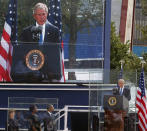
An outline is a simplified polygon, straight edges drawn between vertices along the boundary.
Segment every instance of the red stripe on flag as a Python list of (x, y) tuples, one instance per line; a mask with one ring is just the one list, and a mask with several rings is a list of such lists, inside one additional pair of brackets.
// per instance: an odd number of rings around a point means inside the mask
[(12, 82), (11, 75), (10, 77), (9, 71), (6, 71), (6, 81), (11, 82)]
[[(141, 129), (139, 130), (146, 131), (146, 122), (143, 121), (144, 118), (142, 118), (140, 114), (138, 114), (139, 118), (140, 121), (139, 121), (140, 122), (139, 125)], [(142, 126), (143, 126), (143, 129), (142, 129)], [(140, 125), (140, 124), (142, 124)], [(141, 125), (143, 125), (141, 126)]]
[(3, 80), (3, 78), (0, 74), (0, 82), (4, 81)]
[(140, 131), (144, 131), (145, 130), (146, 131), (147, 129), (146, 127), (147, 123), (147, 116), (146, 101), (146, 96), (143, 96), (141, 99), (141, 94), (142, 96), (140, 89), (137, 89), (137, 95), (136, 100), (137, 104), (136, 102), (136, 107), (138, 108), (138, 112), (137, 115), (138, 113), (139, 123), (139, 127)]
[[(0, 45), (1, 46), (0, 49), (0, 54), (3, 58), (4, 59), (1, 63), (0, 68), (0, 76), (4, 78), (1, 79), (0, 77), (1, 80), (8, 82), (6, 81), (11, 81), (10, 73), (11, 69), (12, 57), (12, 51), (10, 51), (14, 48), (13, 47), (11, 43), (11, 34), (13, 38), (16, 42), (17, 38), (16, 36), (17, 30), (17, 12), (16, 14), (17, 10), (17, 1), (13, 0), (9, 0), (8, 7), (8, 11), (7, 13), (5, 22), (3, 31)], [(15, 21), (11, 21), (12, 18)], [(13, 35), (12, 33), (13, 31)]]
[(6, 72), (2, 66), (0, 64), (0, 77), (2, 77), (1, 81), (2, 79), (1, 83), (3, 80), (4, 78), (5, 80), (6, 76)]
[[(4, 80), (10, 82), (13, 80), (11, 79), (9, 71), (5, 70), (4, 69), (0, 64), (0, 81), (2, 82)], [(2, 78), (1, 79), (1, 77), (2, 77)]]
[(0, 55), (5, 59), (9, 58), (8, 57), (8, 55), (4, 48), (1, 46), (0, 47)]
[(3, 31), (2, 38), (6, 41), (4, 42), (8, 42), (4, 44), (8, 44), (8, 50), (6, 51), (1, 45), (0, 48), (0, 52), (1, 50), (0, 54), (4, 59), (6, 62), (6, 66), (5, 64), (6, 67), (6, 71), (0, 64), (0, 76), (4, 78), (0, 79), (3, 81), (4, 80), (8, 82), (11, 82), (12, 80), (10, 74), (12, 61), (11, 50), (13, 48), (10, 42), (10, 38), (9, 34), (5, 31), (5, 28)]
[(5, 30), (4, 28), (3, 33), (2, 35), (4, 40), (8, 42), (9, 45), (10, 42), (10, 36), (9, 35)]
[[(139, 102), (139, 104), (136, 104), (136, 106), (139, 109), (139, 112), (141, 112), (142, 115), (145, 116), (147, 115), (147, 110), (145, 110), (146, 107), (146, 105), (143, 99), (140, 100), (136, 99)], [(146, 117), (144, 117), (145, 121), (147, 122), (147, 118)], [(144, 112), (144, 110), (146, 111)], [(144, 110), (143, 109), (144, 109)]]
[(13, 48), (11, 44), (10, 43), (9, 48), (8, 59), (11, 66), (12, 64), (12, 57), (11, 52), (12, 48)]

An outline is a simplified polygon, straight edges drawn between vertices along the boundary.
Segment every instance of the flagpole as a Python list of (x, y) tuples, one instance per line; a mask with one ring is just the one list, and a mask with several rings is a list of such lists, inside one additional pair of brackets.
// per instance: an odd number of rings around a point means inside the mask
[(144, 64), (145, 64), (147, 63), (143, 60), (141, 60), (141, 65), (143, 70), (144, 66)]
[[(140, 63), (142, 68), (141, 69), (141, 73), (144, 68), (144, 64), (147, 63), (142, 59)], [(135, 108), (135, 112), (137, 112), (137, 109), (136, 111), (137, 108)], [(137, 87), (136, 90), (136, 94), (135, 97), (137, 94)], [(136, 128), (136, 123), (135, 125), (135, 130)], [(138, 116), (137, 113), (136, 115)], [(137, 98), (137, 97), (136, 96), (136, 98)], [(136, 101), (136, 100), (135, 99), (135, 101)]]
[(126, 62), (123, 60), (121, 60), (119, 61), (121, 65), (121, 69), (123, 69), (123, 64)]
[(145, 130), (146, 131), (147, 129), (146, 124), (147, 126), (147, 108), (146, 104), (147, 100), (145, 90), (145, 85), (144, 72), (143, 67), (144, 69), (144, 64), (147, 63), (143, 60), (141, 60), (141, 63), (140, 61), (142, 68), (139, 81), (139, 87), (137, 88), (136, 99), (136, 106), (135, 111), (136, 113), (136, 108), (138, 108), (137, 113), (139, 121), (138, 124), (139, 129), (143, 131)]
[(121, 69), (120, 70), (118, 79), (122, 79), (123, 77), (123, 64), (126, 62), (124, 60), (120, 60), (119, 62), (121, 65)]

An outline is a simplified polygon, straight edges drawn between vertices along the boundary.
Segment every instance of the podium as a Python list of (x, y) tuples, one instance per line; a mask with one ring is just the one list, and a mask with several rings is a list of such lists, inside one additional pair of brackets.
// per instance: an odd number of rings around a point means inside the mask
[(127, 111), (128, 113), (129, 105), (129, 101), (124, 96), (120, 95), (105, 95), (104, 98), (103, 102), (103, 106), (105, 111), (104, 123), (105, 127), (105, 131), (124, 131), (124, 116), (125, 118)]
[(34, 82), (41, 82), (45, 81), (48, 82), (52, 82), (52, 80), (60, 80), (62, 75), (61, 58), (61, 48), (59, 44), (55, 43), (49, 43), (47, 44), (40, 45), (36, 44), (18, 44), (13, 46), (13, 47), (12, 68), (11, 73), (12, 78), (14, 82), (25, 82), (29, 83)]

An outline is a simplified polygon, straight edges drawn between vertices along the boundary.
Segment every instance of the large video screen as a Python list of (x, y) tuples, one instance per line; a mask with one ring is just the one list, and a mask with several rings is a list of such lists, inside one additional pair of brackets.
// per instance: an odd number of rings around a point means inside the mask
[[(103, 80), (103, 71), (104, 49), (104, 24), (105, 0), (37, 0), (0, 0), (0, 35), (1, 39), (0, 58), (0, 64), (2, 72), (1, 78), (4, 82), (25, 83), (32, 83), (73, 82), (80, 82), (97, 81), (101, 83)], [(6, 37), (6, 33), (9, 38), (8, 40)], [(7, 60), (5, 54), (5, 53), (8, 55)], [(41, 1), (41, 4), (36, 4)], [(7, 61), (10, 66), (8, 67)]]

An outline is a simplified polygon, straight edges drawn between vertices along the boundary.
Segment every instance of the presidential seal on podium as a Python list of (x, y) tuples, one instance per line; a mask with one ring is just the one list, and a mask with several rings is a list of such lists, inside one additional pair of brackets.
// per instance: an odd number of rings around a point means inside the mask
[(111, 96), (110, 98), (109, 96), (108, 102), (110, 106), (115, 106), (117, 102), (117, 101), (115, 96)]
[(26, 64), (29, 69), (34, 71), (37, 70), (41, 69), (43, 67), (45, 60), (44, 54), (39, 50), (35, 49), (30, 51), (29, 51), (26, 56), (25, 61)]

